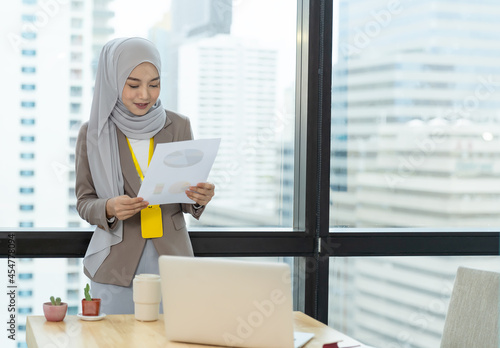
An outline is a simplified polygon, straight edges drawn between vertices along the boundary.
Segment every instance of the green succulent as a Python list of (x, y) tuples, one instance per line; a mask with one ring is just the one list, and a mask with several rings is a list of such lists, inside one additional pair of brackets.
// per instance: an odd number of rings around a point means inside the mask
[(50, 299), (52, 305), (57, 306), (61, 305), (61, 299), (60, 297), (54, 298), (54, 296), (51, 296)]
[(92, 298), (90, 294), (90, 287), (88, 283), (87, 282), (85, 289), (84, 287), (84, 291), (85, 299), (88, 301), (92, 301)]

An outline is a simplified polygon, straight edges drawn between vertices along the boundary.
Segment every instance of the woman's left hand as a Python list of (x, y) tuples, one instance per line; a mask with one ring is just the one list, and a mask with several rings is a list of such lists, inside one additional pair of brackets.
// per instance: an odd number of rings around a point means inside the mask
[(203, 206), (208, 204), (214, 195), (214, 191), (215, 185), (207, 182), (208, 183), (199, 183), (195, 186), (190, 186), (188, 190), (185, 191), (187, 196), (198, 204)]

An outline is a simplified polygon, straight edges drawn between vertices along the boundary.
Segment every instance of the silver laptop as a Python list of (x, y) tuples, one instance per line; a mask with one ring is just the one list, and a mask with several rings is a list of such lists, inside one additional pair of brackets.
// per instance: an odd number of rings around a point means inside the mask
[(295, 341), (293, 329), (293, 317), (290, 268), (287, 264), (239, 261), (215, 258), (202, 258), (171, 256), (160, 256), (159, 261), (165, 327), (167, 340), (221, 346), (263, 348), (284, 348), (301, 347), (312, 338), (312, 334), (297, 333)]

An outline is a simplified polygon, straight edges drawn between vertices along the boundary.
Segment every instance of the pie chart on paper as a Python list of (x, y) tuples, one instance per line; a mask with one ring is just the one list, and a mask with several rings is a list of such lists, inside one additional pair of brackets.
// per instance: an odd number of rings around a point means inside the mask
[(183, 168), (192, 166), (200, 162), (203, 158), (204, 154), (201, 150), (193, 149), (184, 149), (182, 150), (175, 151), (165, 156), (164, 161), (163, 161), (165, 165), (170, 167), (177, 168)]

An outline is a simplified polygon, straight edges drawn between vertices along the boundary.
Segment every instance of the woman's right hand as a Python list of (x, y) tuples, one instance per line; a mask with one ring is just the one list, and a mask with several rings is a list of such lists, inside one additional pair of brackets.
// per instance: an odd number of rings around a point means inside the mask
[(141, 197), (132, 198), (127, 195), (122, 195), (107, 200), (106, 205), (106, 216), (108, 219), (114, 216), (120, 220), (124, 220), (129, 218), (148, 206), (150, 204)]

